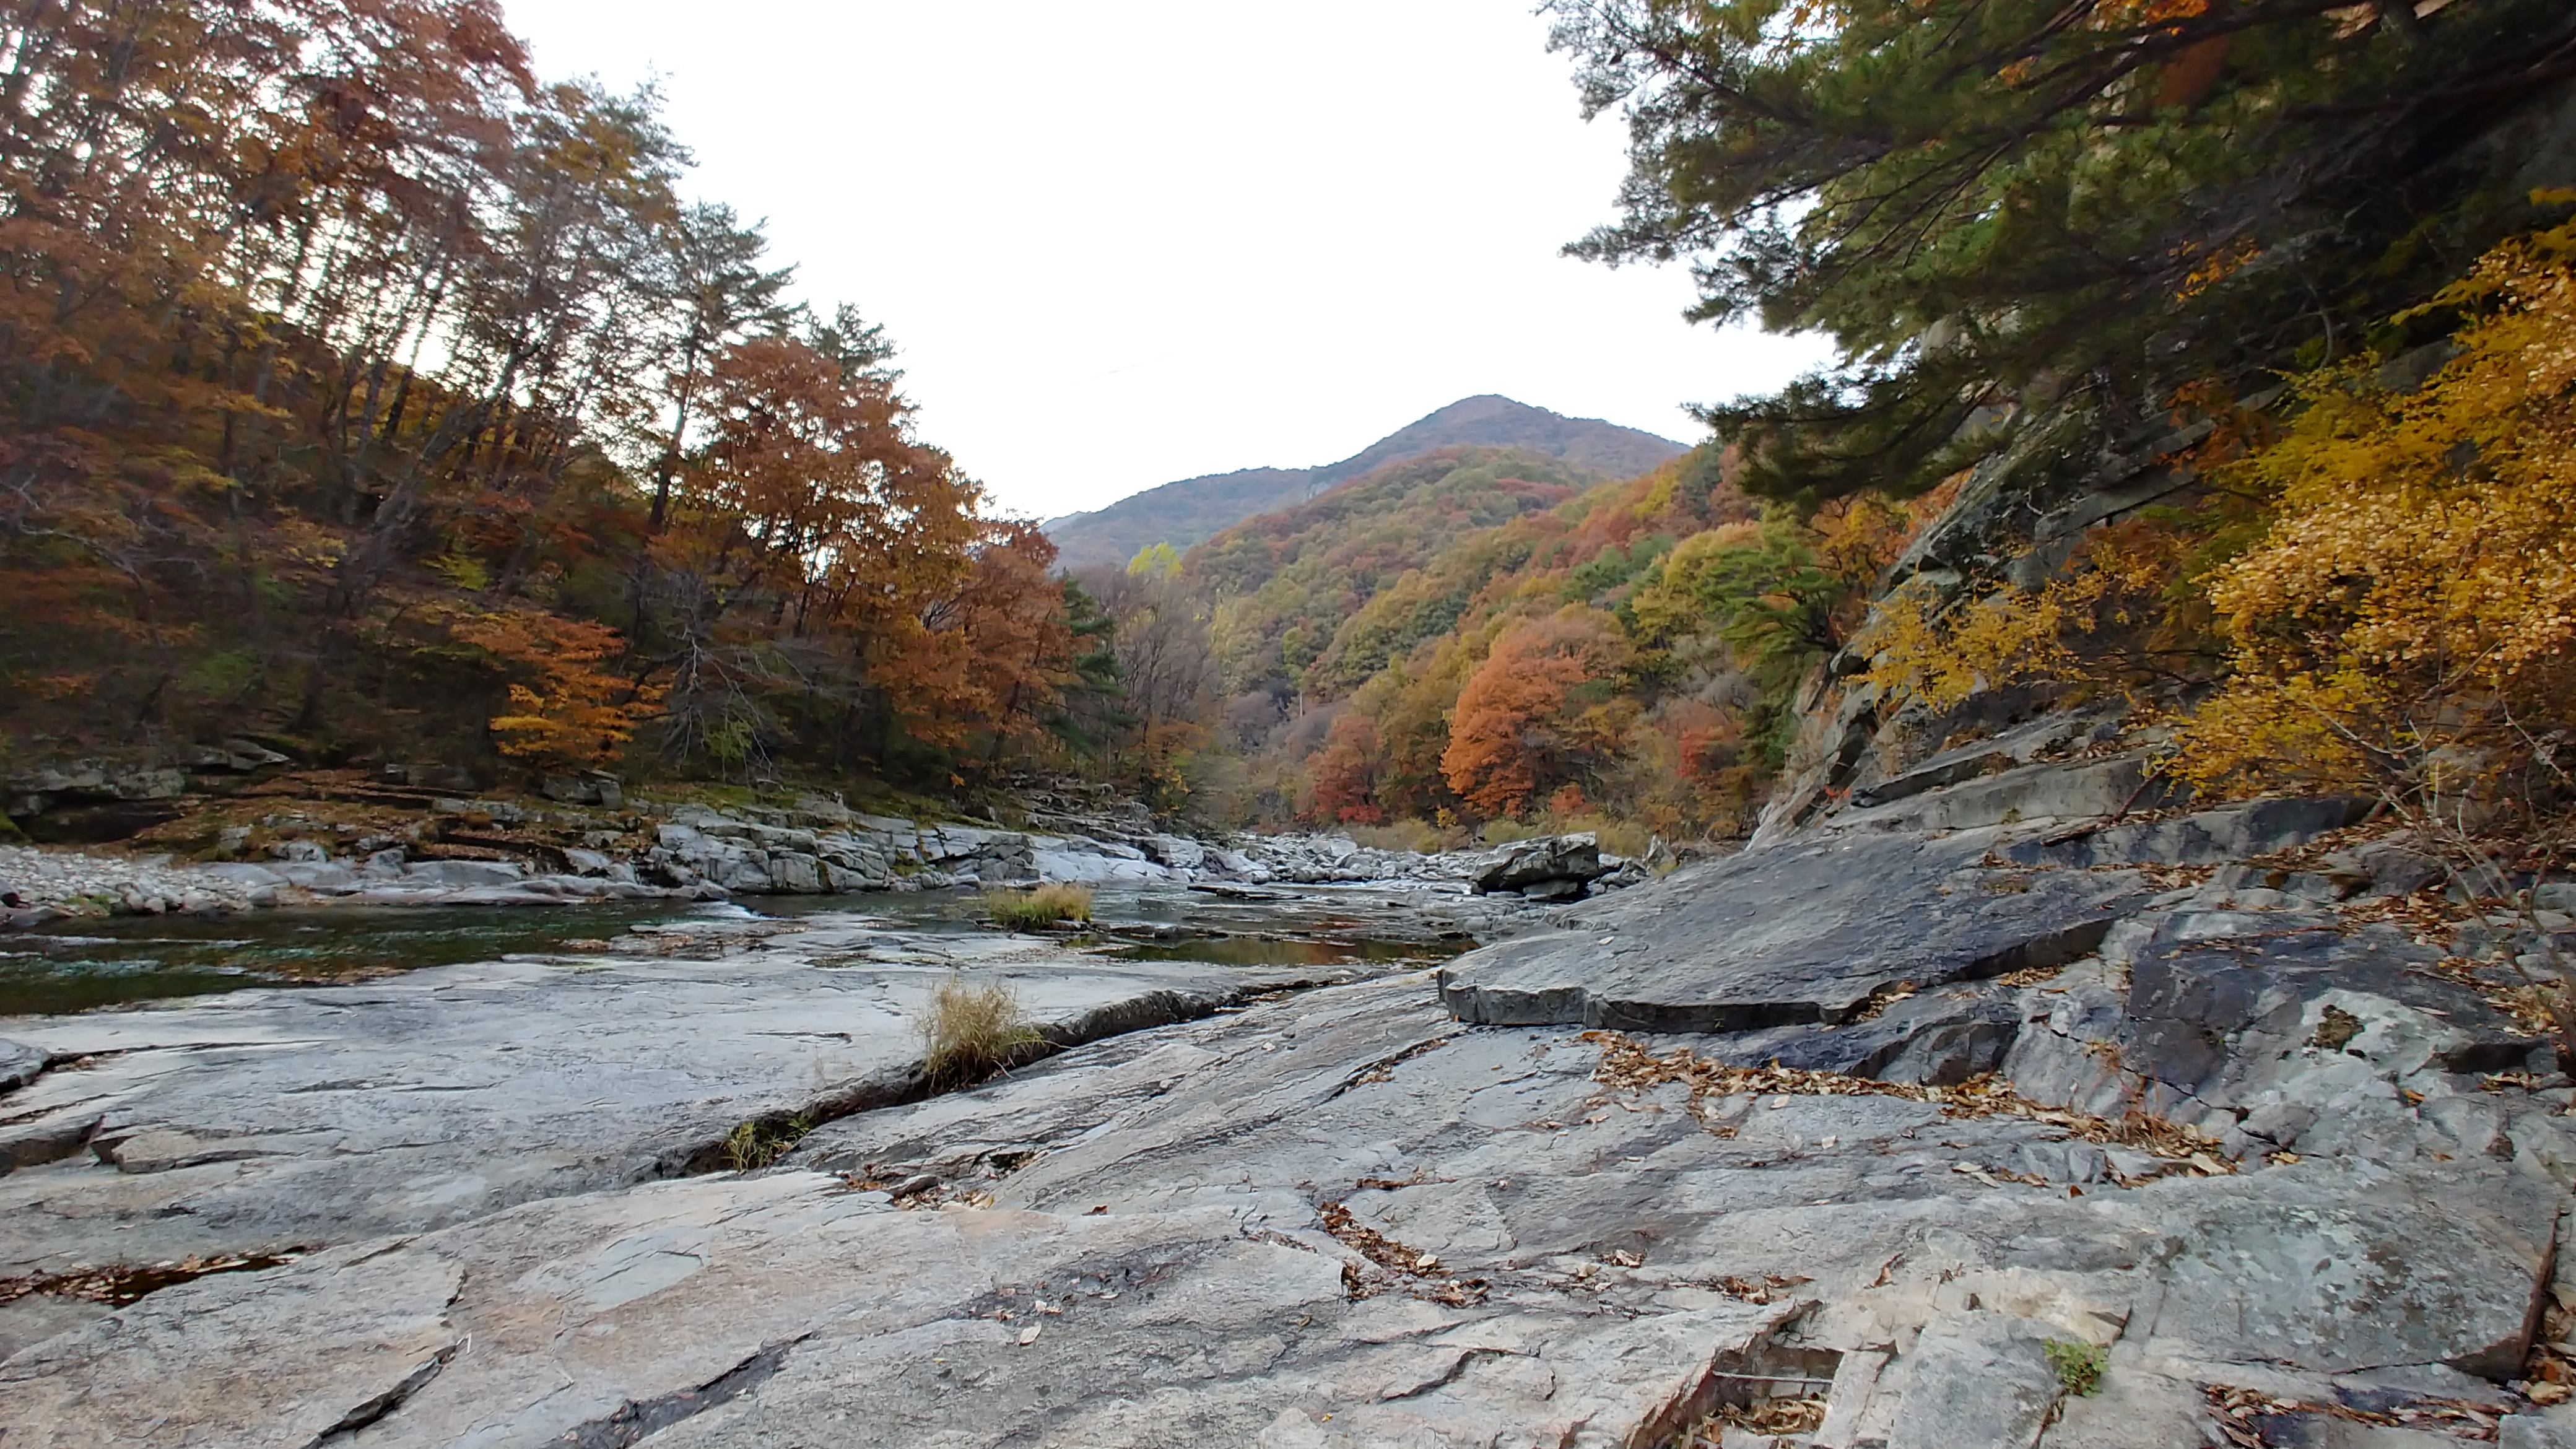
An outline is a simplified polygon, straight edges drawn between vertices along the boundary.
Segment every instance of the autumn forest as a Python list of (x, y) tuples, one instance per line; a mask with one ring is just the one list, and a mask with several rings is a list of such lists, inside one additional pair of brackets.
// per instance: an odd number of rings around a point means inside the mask
[(1030, 525), (990, 516), (976, 484), (912, 431), (885, 337), (854, 314), (782, 306), (790, 274), (731, 210), (678, 194), (685, 151), (656, 118), (654, 97), (540, 82), (490, 3), (290, 3), (13, 5), (0, 41), (6, 183), (0, 299), (0, 643), (17, 745), (111, 747), (250, 732), (318, 757), (504, 759), (550, 769), (891, 771), (924, 778), (985, 771), (1055, 730), (1083, 676), (1080, 607), (1050, 573), (1052, 550)]
[[(1817, 720), (1854, 689), (1944, 738), (1999, 691), (2120, 700), (2172, 740), (2171, 775), (2212, 791), (2414, 778), (2447, 749), (2528, 783), (2555, 768), (2545, 734), (2570, 712), (2566, 446), (2576, 172), (2564, 98), (2576, 37), (2560, 7), (2520, 0), (2338, 6), (2299, 0), (1855, 0), (1841, 5), (1565, 0), (1547, 6), (1587, 108), (1628, 126), (1633, 169), (1615, 220), (1571, 248), (1596, 262), (1687, 262), (1702, 296), (1693, 319), (1826, 335), (1838, 361), (1774, 394), (1706, 405), (1697, 447), (1636, 477), (1518, 446), (1417, 451), (1192, 544), (1069, 572), (1037, 522), (1007, 516), (914, 424), (891, 339), (856, 307), (791, 304), (794, 271), (734, 209), (686, 194), (687, 151), (652, 95), (542, 79), (492, 0), (21, 0), (0, 13), (0, 675), (9, 763), (245, 737), (315, 762), (450, 761), (500, 783), (569, 772), (988, 799), (1029, 778), (1078, 778), (1215, 827), (1333, 825), (1420, 845), (1581, 824), (1629, 843), (1746, 835), (1777, 782), (1815, 764)], [(2102, 458), (2158, 481), (2067, 524)]]

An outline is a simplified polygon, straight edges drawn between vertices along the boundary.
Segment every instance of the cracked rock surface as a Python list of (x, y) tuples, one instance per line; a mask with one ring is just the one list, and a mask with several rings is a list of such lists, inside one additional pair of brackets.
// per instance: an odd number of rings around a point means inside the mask
[(29, 1059), (54, 1063), (0, 1101), (0, 1146), (19, 1169), (0, 1177), (0, 1279), (55, 1273), (86, 1265), (309, 1247), (447, 1226), (521, 1202), (629, 1184), (696, 1169), (737, 1123), (892, 1102), (921, 1091), (916, 1016), (929, 991), (954, 969), (1014, 987), (1031, 1021), (1063, 1042), (1189, 1017), (1294, 977), (1192, 964), (1102, 960), (1024, 936), (911, 934), (848, 918), (822, 918), (784, 933), (774, 921), (684, 921), (642, 931), (612, 952), (435, 968), (352, 986), (247, 991), (136, 1010), (0, 1021), (0, 1072)]
[[(31, 1344), (0, 1365), (7, 1444), (848, 1446), (1622, 1446), (1661, 1449), (1710, 1410), (1758, 1396), (1818, 1401), (1808, 1449), (2161, 1449), (2226, 1442), (2222, 1418), (2276, 1446), (2566, 1443), (2566, 1425), (2516, 1390), (2538, 1332), (2576, 1306), (2576, 1277), (2558, 1267), (2576, 1169), (2571, 1090), (2538, 1040), (2400, 925), (2342, 912), (2337, 892), (2220, 878), (2163, 890), (2117, 855), (2245, 834), (2239, 818), (2088, 843), (2079, 862), (2033, 831), (1863, 832), (1754, 852), (1569, 910), (1555, 930), (1475, 951), (1446, 969), (1335, 985), (1101, 1038), (968, 1093), (882, 1102), (823, 1123), (768, 1169), (646, 1181), (729, 1122), (814, 1101), (813, 1062), (845, 1086), (903, 1027), (911, 943), (808, 935), (705, 961), (619, 956), (568, 982), (551, 961), (415, 973), (424, 995), (300, 992), (302, 1016), (256, 1002), (6, 1026), (51, 1063), (4, 1103), (97, 1122), (88, 1154), (0, 1178), (0, 1240), (26, 1265), (148, 1241), (154, 1254), (273, 1246), (288, 1231), (314, 1252), (283, 1266), (196, 1278)], [(994, 957), (1051, 1020), (1203, 985), (1080, 975), (1111, 964)], [(288, 1088), (310, 1076), (351, 1105), (329, 1121)], [(2099, 1392), (2067, 1394), (2069, 1353), (2100, 1363)], [(161, 1017), (200, 1033), (90, 1041)]]

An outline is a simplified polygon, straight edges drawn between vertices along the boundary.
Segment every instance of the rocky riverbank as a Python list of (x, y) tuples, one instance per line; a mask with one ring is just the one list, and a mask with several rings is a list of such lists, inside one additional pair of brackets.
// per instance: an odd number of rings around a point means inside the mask
[[(1550, 912), (1446, 967), (1276, 995), (1291, 979), (1106, 962), (1026, 939), (710, 922), (639, 934), (596, 956), (423, 972), (358, 988), (230, 996), (175, 1009), (0, 1023), (16, 1048), (0, 1246), (16, 1285), (0, 1393), (31, 1443), (861, 1445), (1672, 1445), (1693, 1425), (1708, 1443), (1850, 1449), (2169, 1449), (2183, 1445), (2563, 1449), (2576, 1278), (2560, 1266), (2576, 1172), (2575, 1098), (2511, 965), (2531, 941), (2444, 898), (2404, 842), (2375, 839), (2340, 802), (2282, 802), (2141, 819), (2031, 813), (2076, 789), (2047, 772), (1936, 783), (1908, 798), (1961, 823), (1932, 829), (1851, 810), (1764, 848)], [(1129, 1026), (975, 1091), (921, 1099), (908, 1029), (925, 979), (953, 968), (1010, 978), (1065, 1041)], [(795, 1123), (774, 1166), (731, 1168), (720, 1147), (742, 1123)], [(1393, 923), (1468, 895), (1320, 886)]]
[(1643, 866), (1601, 853), (1590, 836), (1551, 837), (1487, 850), (1426, 855), (1370, 849), (1339, 835), (1183, 837), (1126, 816), (1055, 816), (1052, 831), (869, 815), (811, 795), (791, 807), (652, 806), (620, 798), (614, 817), (591, 807), (432, 797), (425, 818), (400, 827), (378, 820), (370, 830), (283, 810), (215, 830), (215, 853), (260, 857), (184, 863), (172, 856), (0, 845), (0, 921), (22, 928), (64, 915), (217, 913), (282, 905), (491, 906), (1020, 887), (1040, 884), (1251, 887), (1365, 883), (1562, 902), (1645, 880)]

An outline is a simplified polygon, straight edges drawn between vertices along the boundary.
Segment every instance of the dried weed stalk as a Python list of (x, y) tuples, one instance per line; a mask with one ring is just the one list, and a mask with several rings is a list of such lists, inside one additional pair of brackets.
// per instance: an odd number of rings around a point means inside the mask
[(978, 1084), (1003, 1072), (1043, 1042), (1038, 1031), (1025, 1020), (1017, 994), (1005, 984), (970, 985), (962, 976), (952, 975), (935, 988), (919, 1027), (924, 1040), (924, 1070), (933, 1089), (943, 1091)]

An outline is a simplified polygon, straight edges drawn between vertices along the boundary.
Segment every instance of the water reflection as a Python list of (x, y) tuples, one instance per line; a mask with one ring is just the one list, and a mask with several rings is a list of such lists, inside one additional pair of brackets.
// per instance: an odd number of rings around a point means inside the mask
[[(65, 922), (37, 931), (0, 935), (0, 1016), (62, 1013), (263, 986), (323, 985), (433, 966), (571, 949), (615, 937), (636, 924), (694, 914), (754, 914), (791, 918), (851, 914), (922, 934), (962, 934), (992, 931), (980, 895), (969, 890), (902, 894), (755, 898), (709, 906), (665, 902), (533, 907), (326, 908), (270, 911), (216, 918), (150, 917)], [(1066, 945), (1113, 959), (1192, 962), (1245, 967), (1433, 964), (1473, 944), (1401, 895), (1327, 888), (1217, 892), (1161, 887), (1103, 889), (1095, 895), (1093, 927), (1064, 937)]]
[(635, 923), (677, 915), (688, 906), (664, 903), (546, 907), (344, 908), (269, 911), (222, 917), (134, 917), (66, 922), (35, 931), (0, 935), (0, 1015), (53, 1014), (260, 986), (326, 984), (429, 966), (493, 959), (510, 953), (556, 951), (570, 942), (616, 936)]

